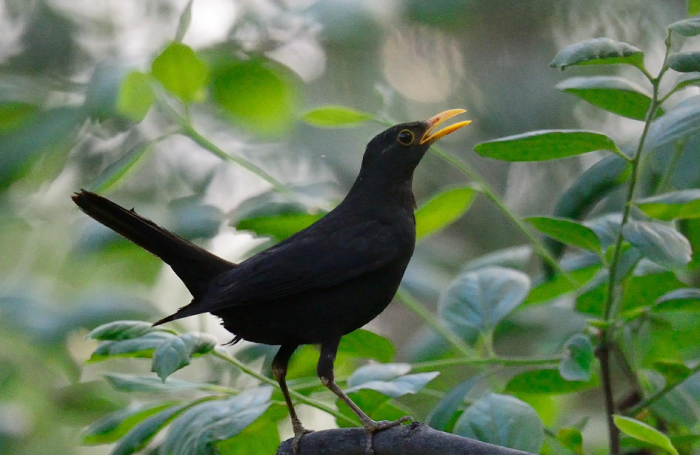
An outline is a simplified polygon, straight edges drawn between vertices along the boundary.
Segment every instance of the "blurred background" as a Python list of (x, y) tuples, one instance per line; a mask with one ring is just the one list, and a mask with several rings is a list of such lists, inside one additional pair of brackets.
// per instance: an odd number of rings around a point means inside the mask
[[(137, 359), (118, 364), (84, 365), (96, 343), (83, 339), (89, 329), (115, 319), (155, 319), (189, 302), (189, 294), (168, 267), (81, 214), (69, 198), (77, 189), (101, 187), (107, 196), (236, 263), (269, 244), (269, 240), (231, 227), (237, 220), (280, 203), (269, 183), (234, 163), (222, 160), (188, 137), (175, 134), (176, 124), (156, 105), (140, 123), (115, 114), (115, 97), (124, 75), (134, 70), (149, 71), (152, 60), (175, 38), (187, 0), (0, 0), (0, 451), (4, 454), (107, 454), (106, 447), (78, 447), (81, 428), (130, 401), (100, 381), (100, 371), (148, 370)], [(655, 74), (663, 58), (665, 26), (687, 15), (686, 0), (431, 0), (286, 0), (194, 0), (190, 25), (183, 39), (212, 67), (208, 96), (186, 112), (199, 133), (227, 153), (247, 159), (305, 196), (305, 206), (327, 210), (340, 200), (355, 179), (366, 143), (385, 126), (370, 121), (353, 128), (319, 129), (298, 120), (312, 107), (330, 104), (347, 106), (395, 122), (424, 119), (449, 108), (465, 108), (473, 125), (441, 141), (444, 147), (479, 170), (515, 213), (522, 215), (549, 214), (571, 180), (601, 157), (594, 155), (552, 162), (508, 164), (480, 158), (471, 151), (474, 143), (536, 129), (581, 128), (605, 132), (622, 144), (635, 143), (643, 123), (606, 114), (553, 88), (564, 77), (595, 73), (587, 68), (563, 75), (548, 63), (564, 45), (602, 35), (643, 48), (648, 69)], [(526, 239), (493, 205), (481, 197), (462, 220), (418, 246), (405, 283), (426, 306), (434, 308), (441, 291), (469, 260), (495, 250), (526, 243)], [(583, 325), (552, 305), (519, 312), (511, 321), (512, 341), (500, 340), (499, 353), (527, 353), (536, 340), (539, 350), (558, 345)], [(394, 303), (370, 328), (393, 341), (401, 361), (424, 360), (439, 342), (406, 307)], [(430, 153), (417, 170), (413, 186), (419, 204), (446, 187), (465, 182), (462, 175)], [(183, 328), (213, 333), (223, 344), (231, 338), (209, 315), (181, 321)], [(204, 380), (221, 374), (220, 367), (203, 361), (194, 375)], [(632, 69), (610, 67), (594, 72), (623, 74), (641, 84), (645, 81)], [(134, 160), (127, 175), (114, 176), (109, 169), (126, 160)], [(311, 428), (325, 427), (322, 416), (307, 416)], [(231, 61), (249, 66), (238, 73)], [(308, 368), (297, 375), (314, 375)]]

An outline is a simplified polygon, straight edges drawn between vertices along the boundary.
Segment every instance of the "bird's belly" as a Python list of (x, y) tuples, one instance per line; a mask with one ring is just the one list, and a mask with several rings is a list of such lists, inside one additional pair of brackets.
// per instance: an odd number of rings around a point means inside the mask
[(407, 264), (394, 264), (335, 286), (323, 289), (317, 289), (281, 299), (262, 301), (240, 306), (233, 306), (213, 313), (222, 319), (225, 328), (245, 340), (268, 344), (313, 344), (336, 339), (363, 326), (380, 314), (392, 300), (397, 290)]

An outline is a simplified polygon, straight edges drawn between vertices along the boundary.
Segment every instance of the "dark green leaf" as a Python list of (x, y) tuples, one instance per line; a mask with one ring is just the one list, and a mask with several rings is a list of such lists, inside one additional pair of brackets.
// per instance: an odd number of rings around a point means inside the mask
[(131, 406), (113, 413), (98, 421), (89, 426), (83, 433), (81, 443), (85, 445), (92, 445), (107, 444), (115, 442), (127, 433), (132, 428), (144, 420), (175, 404), (177, 404), (173, 402), (135, 406)]
[(668, 29), (673, 31), (681, 35), (686, 37), (690, 37), (700, 35), (700, 18), (696, 17), (675, 22), (667, 27)]
[(529, 217), (524, 220), (533, 225), (538, 230), (546, 235), (566, 244), (571, 245), (600, 254), (601, 252), (601, 245), (599, 240), (594, 231), (587, 227), (574, 221), (565, 218), (545, 217)]
[(111, 386), (117, 390), (125, 392), (139, 392), (152, 393), (167, 392), (187, 390), (202, 390), (229, 393), (237, 392), (233, 389), (230, 389), (213, 384), (192, 382), (175, 378), (171, 378), (165, 382), (152, 376), (130, 375), (115, 373), (105, 373), (104, 376)]
[(324, 213), (315, 214), (305, 213), (285, 213), (280, 215), (249, 218), (242, 220), (235, 225), (236, 229), (241, 230), (251, 231), (260, 236), (266, 236), (271, 237), (278, 241), (283, 240), (313, 224), (324, 216)]
[(163, 429), (169, 422), (193, 404), (183, 404), (185, 405), (173, 406), (165, 409), (141, 422), (130, 430), (119, 442), (109, 455), (130, 455), (139, 451), (145, 447), (159, 431)]
[(523, 302), (530, 289), (530, 281), (528, 276), (521, 272), (515, 270), (498, 267), (489, 267), (460, 275), (452, 282), (441, 297), (438, 308), (440, 316), (451, 330), (468, 341), (472, 341), (480, 334), (486, 333), (494, 329), (498, 323)]
[(461, 187), (448, 190), (441, 193), (431, 199), (417, 210), (415, 214), (416, 222), (416, 238), (419, 239), (430, 235), (441, 230), (458, 219), (469, 209), (476, 194), (476, 190), (469, 187)]
[[(626, 284), (625, 291), (622, 297), (622, 310), (629, 310), (642, 307), (647, 308), (652, 306), (660, 297), (666, 293), (685, 286), (675, 275), (673, 272), (663, 270), (645, 274), (640, 272), (639, 266), (633, 275)], [(640, 265), (645, 263), (641, 260)]]
[(694, 288), (682, 288), (668, 292), (657, 299), (657, 304), (654, 308), (655, 311), (671, 311), (694, 312), (700, 312), (700, 289)]
[(584, 455), (583, 446), (583, 438), (579, 429), (574, 427), (565, 427), (559, 429), (556, 434), (556, 438), (559, 443), (566, 448), (579, 455)]
[(216, 444), (234, 437), (254, 422), (269, 408), (272, 390), (269, 386), (246, 390), (239, 395), (223, 400), (213, 400), (198, 404), (190, 408), (173, 422), (162, 445), (162, 452), (171, 455), (186, 455), (195, 453), (201, 455), (213, 455), (217, 453)]
[(562, 360), (559, 366), (559, 372), (561, 377), (569, 381), (589, 381), (591, 378), (591, 367), (594, 357), (593, 345), (588, 337), (581, 334), (576, 334), (570, 338), (564, 346), (565, 352), (565, 356)]
[(199, 58), (191, 48), (181, 43), (171, 42), (166, 48), (153, 62), (151, 70), (154, 77), (170, 92), (186, 103), (203, 101), (205, 97), (205, 90), (209, 77), (209, 71), (206, 64)]
[(156, 143), (155, 141), (149, 141), (137, 145), (108, 166), (105, 169), (88, 188), (93, 192), (102, 193), (112, 188), (121, 181), (124, 177), (137, 168), (142, 158), (146, 156), (154, 147)]
[(176, 42), (182, 42), (182, 41), (188, 30), (191, 22), (192, 16), (192, 8), (194, 0), (190, 0), (186, 6), (181, 14), (179, 21), (178, 26), (174, 40)]
[(350, 127), (354, 127), (362, 123), (373, 119), (372, 115), (368, 113), (359, 111), (342, 106), (335, 106), (329, 105), (319, 107), (311, 110), (302, 115), (302, 120), (314, 126), (331, 128)]
[(122, 82), (117, 96), (116, 107), (116, 111), (127, 119), (138, 123), (144, 119), (156, 98), (151, 85), (151, 76), (138, 72), (131, 72), (126, 76)]
[(650, 197), (635, 201), (635, 204), (649, 217), (667, 221), (675, 219), (685, 219), (700, 218), (700, 189), (688, 189)]
[(338, 353), (346, 354), (353, 357), (368, 358), (374, 359), (382, 363), (387, 363), (392, 361), (395, 354), (395, 349), (392, 343), (385, 338), (372, 332), (363, 329), (359, 329), (342, 337), (338, 350)]
[(461, 416), (455, 424), (454, 433), (466, 437), (472, 438), (499, 446), (517, 449), (532, 453), (539, 453), (543, 442), (544, 430), (543, 424), (535, 410), (528, 404), (511, 396), (490, 393), (476, 401)]
[(623, 156), (612, 139), (601, 133), (576, 130), (540, 130), (506, 137), (478, 144), (474, 148), (475, 152), (485, 157), (508, 161), (540, 161), (564, 158), (600, 150), (608, 150)]
[(664, 360), (660, 360), (653, 363), (653, 368), (664, 376), (666, 380), (666, 386), (674, 385), (684, 381), (686, 379), (692, 374), (692, 370), (683, 363), (674, 361)]
[[(645, 120), (651, 101), (649, 94), (641, 87), (621, 77), (607, 76), (595, 76), (593, 77), (578, 77), (565, 80), (555, 87), (560, 90), (573, 94), (595, 106), (621, 116), (638, 120)], [(662, 115), (664, 111), (658, 110), (656, 115)]]
[(658, 148), (664, 145), (673, 143), (691, 136), (700, 131), (700, 96), (694, 96), (681, 102), (666, 112), (666, 114), (654, 121), (650, 127), (646, 142), (645, 149), (650, 150)]
[(161, 344), (176, 337), (172, 333), (163, 331), (153, 331), (145, 334), (137, 338), (124, 340), (112, 341), (104, 341), (96, 348), (88, 362), (91, 363), (102, 361), (112, 357), (127, 357), (148, 358), (152, 357), (155, 349)]
[(671, 54), (668, 58), (667, 63), (670, 68), (676, 71), (684, 73), (700, 72), (700, 52), (685, 52), (681, 53)]
[(517, 375), (511, 379), (506, 387), (506, 392), (512, 393), (541, 394), (548, 394), (552, 395), (561, 394), (566, 394), (588, 389), (593, 388), (598, 386), (598, 378), (594, 376), (590, 381), (573, 381), (567, 380), (562, 377), (557, 369), (542, 369), (530, 371)]
[(370, 364), (357, 369), (350, 377), (347, 383), (349, 388), (345, 391), (350, 393), (366, 389), (373, 390), (392, 398), (397, 398), (406, 394), (414, 394), (423, 388), (432, 380), (439, 375), (439, 372), (434, 372), (411, 374), (407, 374), (411, 368), (409, 364)]
[(692, 251), (689, 241), (680, 233), (674, 229), (661, 224), (649, 222), (633, 221), (625, 225), (623, 229), (624, 238), (631, 244), (640, 250), (643, 255), (652, 261), (662, 266), (670, 269), (674, 269), (683, 267), (689, 263), (691, 259)]
[(558, 53), (551, 62), (549, 66), (563, 70), (568, 66), (581, 65), (608, 64), (628, 64), (633, 65), (639, 68), (643, 68), (644, 64), (643, 60), (644, 56), (642, 50), (623, 42), (619, 42), (606, 38), (595, 38), (579, 43), (571, 45), (565, 48)]
[(101, 341), (113, 340), (113, 341), (137, 338), (151, 331), (158, 331), (162, 332), (167, 330), (153, 327), (150, 323), (142, 321), (116, 321), (101, 325), (92, 330), (86, 337)]
[(212, 86), (214, 100), (234, 121), (264, 134), (273, 133), (287, 128), (292, 120), (296, 102), (296, 98), (292, 76), (287, 69), (271, 61), (259, 59), (228, 62), (226, 66), (217, 69), (213, 77)]
[(189, 364), (192, 357), (196, 354), (204, 354), (209, 352), (216, 346), (217, 342), (216, 338), (208, 334), (192, 332), (180, 335), (169, 339), (157, 346), (153, 354), (153, 361), (151, 371), (156, 372), (164, 382), (169, 375)]
[(678, 455), (677, 451), (673, 446), (668, 437), (654, 428), (640, 421), (619, 415), (614, 415), (614, 424), (623, 432), (631, 436), (636, 439), (660, 448), (673, 455)]
[(478, 375), (467, 380), (451, 389), (438, 403), (432, 410), (426, 419), (426, 423), (433, 428), (442, 431), (452, 432), (459, 413), (465, 406), (465, 399), (470, 390), (480, 381), (484, 378), (484, 375)]

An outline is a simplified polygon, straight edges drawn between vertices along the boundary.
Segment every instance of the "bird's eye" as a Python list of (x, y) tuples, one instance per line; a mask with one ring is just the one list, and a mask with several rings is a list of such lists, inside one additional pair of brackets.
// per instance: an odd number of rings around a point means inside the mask
[(399, 133), (398, 138), (398, 142), (404, 145), (409, 145), (413, 142), (414, 138), (414, 134), (411, 131), (407, 130), (403, 130)]

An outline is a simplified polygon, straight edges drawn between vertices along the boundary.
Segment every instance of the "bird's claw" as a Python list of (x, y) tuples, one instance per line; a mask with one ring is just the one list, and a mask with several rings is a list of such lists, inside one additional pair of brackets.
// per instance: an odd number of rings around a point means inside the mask
[(393, 427), (398, 426), (404, 423), (413, 421), (412, 416), (404, 416), (394, 421), (375, 421), (373, 420), (363, 421), (366, 436), (365, 455), (371, 455), (374, 453), (373, 446), (373, 437), (374, 433)]
[(306, 429), (300, 425), (294, 428), (294, 437), (292, 443), (292, 450), (295, 455), (299, 454), (299, 448), (302, 437), (307, 434), (314, 432), (314, 430)]

